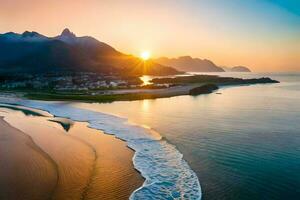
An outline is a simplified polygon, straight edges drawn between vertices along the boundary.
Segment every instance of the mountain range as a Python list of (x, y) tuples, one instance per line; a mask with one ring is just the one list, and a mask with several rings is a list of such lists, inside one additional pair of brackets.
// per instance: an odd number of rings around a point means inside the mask
[(168, 58), (164, 57), (156, 59), (155, 62), (162, 64), (162, 65), (171, 66), (177, 69), (177, 70), (189, 72), (224, 72), (224, 70), (220, 67), (216, 66), (212, 61), (205, 59), (193, 58), (189, 56), (181, 56), (183, 57), (173, 58)]
[(10, 32), (4, 34), (0, 34), (0, 73), (34, 73), (57, 72), (62, 72), (66, 71), (75, 72), (93, 72), (110, 74), (133, 75), (166, 75), (179, 74), (179, 71), (171, 67), (167, 67), (150, 60), (144, 62), (140, 59), (131, 55), (127, 55), (118, 51), (107, 44), (99, 41), (92, 37), (86, 36), (82, 37), (78, 37), (68, 29), (65, 29), (61, 34), (55, 37), (48, 37), (35, 32), (30, 32), (26, 31), (22, 34)]
[(207, 59), (193, 58), (189, 56), (183, 56), (176, 58), (172, 58), (162, 57), (155, 60), (157, 63), (168, 66), (171, 66), (175, 68), (180, 71), (193, 72), (243, 72), (250, 72), (250, 70), (246, 67), (240, 66), (229, 68), (231, 67), (222, 67), (218, 66), (213, 62)]

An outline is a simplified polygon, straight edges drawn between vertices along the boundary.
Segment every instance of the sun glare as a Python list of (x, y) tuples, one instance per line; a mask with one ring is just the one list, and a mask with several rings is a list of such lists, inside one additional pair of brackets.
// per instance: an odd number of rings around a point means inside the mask
[(145, 51), (140, 54), (141, 59), (143, 59), (145, 61), (149, 59), (150, 59), (151, 55), (149, 51)]

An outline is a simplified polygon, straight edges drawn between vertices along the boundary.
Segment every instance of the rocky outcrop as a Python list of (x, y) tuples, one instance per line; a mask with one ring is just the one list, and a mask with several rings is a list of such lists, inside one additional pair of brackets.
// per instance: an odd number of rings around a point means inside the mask
[(207, 94), (214, 92), (213, 91), (218, 89), (218, 86), (214, 84), (205, 84), (205, 85), (191, 89), (189, 92), (190, 95), (194, 95)]

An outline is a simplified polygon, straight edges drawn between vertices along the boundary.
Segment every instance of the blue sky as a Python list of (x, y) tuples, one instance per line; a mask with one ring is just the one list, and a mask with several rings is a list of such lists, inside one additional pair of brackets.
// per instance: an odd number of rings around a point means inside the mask
[(298, 0), (266, 0), (269, 2), (282, 8), (287, 10), (287, 11), (299, 16), (300, 14), (300, 1)]

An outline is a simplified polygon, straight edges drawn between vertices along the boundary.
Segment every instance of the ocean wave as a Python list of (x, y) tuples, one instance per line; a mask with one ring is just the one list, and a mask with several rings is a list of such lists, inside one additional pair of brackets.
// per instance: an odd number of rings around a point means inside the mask
[(133, 162), (135, 167), (145, 179), (144, 183), (141, 187), (134, 191), (130, 197), (131, 200), (142, 199), (153, 199), (157, 200), (174, 199), (179, 199), (200, 200), (202, 195), (200, 184), (198, 178), (183, 158), (182, 154), (172, 145), (160, 137), (157, 133), (153, 134), (153, 130), (149, 128), (130, 123), (129, 124), (127, 119), (98, 112), (85, 110), (85, 109), (73, 107), (71, 103), (59, 103), (7, 98), (1, 98), (0, 102), (7, 103), (11, 103), (37, 109), (44, 110), (58, 117), (69, 118), (76, 121), (85, 121), (89, 122), (89, 126), (92, 128), (101, 130), (108, 134), (112, 134), (121, 139), (126, 141), (128, 146), (135, 151)]

